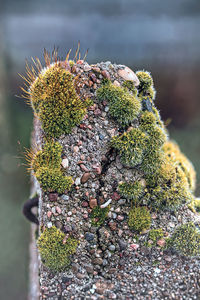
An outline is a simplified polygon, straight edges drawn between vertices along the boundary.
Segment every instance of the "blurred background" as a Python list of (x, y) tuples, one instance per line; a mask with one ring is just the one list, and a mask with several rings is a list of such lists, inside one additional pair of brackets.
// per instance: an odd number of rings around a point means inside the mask
[(71, 47), (75, 52), (79, 39), (81, 43), (81, 50), (83, 54), (89, 48), (87, 59), (90, 64), (105, 60), (127, 65), (134, 70), (142, 69), (150, 71), (153, 76), (157, 93), (156, 103), (160, 110), (163, 119), (169, 123), (168, 127), (172, 137), (179, 143), (181, 148), (195, 165), (198, 175), (198, 183), (197, 194), (200, 193), (200, 82), (200, 0), (170, 0), (166, 1), (154, 0), (81, 0), (55, 1), (51, 0), (35, 1), (28, 0), (8, 1), (0, 0), (0, 298), (5, 300), (16, 299), (27, 299), (28, 273), (29, 224), (21, 214), (22, 203), (29, 197), (29, 176), (24, 165), (23, 152), (25, 147), (29, 147), (32, 124), (32, 112), (30, 107), (21, 99), (14, 97), (20, 94), (19, 86), (23, 83), (17, 73), (25, 74), (25, 59), (37, 56), (42, 59), (43, 47), (51, 52), (54, 46), (59, 47), (59, 57), (65, 57), (67, 52)]

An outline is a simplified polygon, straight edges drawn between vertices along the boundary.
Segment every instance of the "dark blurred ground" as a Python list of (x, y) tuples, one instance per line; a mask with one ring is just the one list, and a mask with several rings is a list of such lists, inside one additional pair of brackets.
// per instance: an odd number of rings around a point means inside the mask
[(198, 183), (200, 179), (200, 118), (200, 91), (199, 87), (200, 77), (200, 37), (199, 33), (200, 19), (200, 0), (169, 0), (164, 2), (159, 0), (81, 0), (55, 1), (51, 0), (35, 1), (10, 1), (0, 2), (0, 142), (0, 199), (1, 203), (0, 216), (0, 299), (8, 300), (15, 299), (26, 299), (28, 276), (28, 250), (29, 226), (21, 214), (21, 206), (29, 194), (29, 178), (22, 163), (24, 161), (16, 157), (22, 157), (23, 147), (28, 147), (31, 128), (32, 114), (31, 109), (22, 101), (13, 95), (20, 94), (19, 87), (22, 82), (17, 73), (24, 74), (25, 59), (34, 56), (42, 57), (42, 52), (44, 47), (51, 51), (55, 45), (60, 47), (59, 55), (64, 58), (69, 47), (75, 49), (80, 39), (82, 54), (89, 48), (87, 60), (91, 63), (103, 60), (107, 60), (128, 65), (134, 70), (145, 69), (152, 72), (157, 92), (157, 104), (164, 120), (172, 120), (169, 129), (171, 133), (194, 164), (198, 173)]

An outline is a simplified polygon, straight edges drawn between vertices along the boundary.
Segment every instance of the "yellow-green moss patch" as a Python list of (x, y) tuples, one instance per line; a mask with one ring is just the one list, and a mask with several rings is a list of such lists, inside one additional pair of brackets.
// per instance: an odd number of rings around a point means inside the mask
[(100, 87), (97, 91), (97, 97), (100, 101), (107, 100), (109, 103), (109, 112), (112, 117), (122, 126), (124, 127), (125, 126), (135, 119), (139, 114), (141, 110), (141, 103), (139, 99), (134, 95), (129, 92), (126, 88), (116, 86), (109, 81), (108, 81)]
[(31, 102), (34, 110), (36, 114), (41, 121), (43, 129), (48, 137), (58, 137), (62, 134), (67, 134), (71, 132), (72, 128), (80, 123), (86, 113), (86, 108), (93, 103), (88, 99), (81, 99), (78, 95), (76, 91), (76, 86), (74, 76), (68, 71), (64, 69), (57, 63), (46, 69), (41, 72), (32, 84), (30, 88)]
[(70, 256), (75, 253), (78, 245), (78, 241), (72, 237), (68, 237), (65, 241), (65, 234), (58, 229), (54, 226), (53, 225), (50, 229), (46, 228), (40, 236), (37, 242), (38, 247), (41, 257), (43, 264), (49, 268), (54, 271), (61, 271), (65, 270), (69, 267), (70, 263)]
[(140, 233), (144, 230), (149, 229), (151, 224), (151, 216), (149, 210), (145, 207), (135, 207), (131, 209), (128, 216), (128, 224), (130, 228), (134, 231), (138, 233)]

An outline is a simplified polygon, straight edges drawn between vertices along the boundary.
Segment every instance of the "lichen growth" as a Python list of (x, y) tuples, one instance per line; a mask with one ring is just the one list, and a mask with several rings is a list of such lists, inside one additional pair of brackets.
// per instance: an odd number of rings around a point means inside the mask
[(69, 237), (65, 240), (65, 234), (54, 226), (53, 225), (50, 229), (46, 228), (40, 236), (37, 242), (38, 247), (41, 257), (43, 264), (53, 271), (63, 271), (69, 268), (70, 262), (70, 256), (75, 253), (78, 245), (78, 241), (75, 238)]
[(91, 100), (87, 99), (81, 99), (78, 95), (76, 91), (76, 87), (75, 80), (74, 76), (68, 71), (61, 67), (60, 63), (55, 63), (42, 71), (35, 80), (30, 87), (30, 97), (32, 106), (36, 114), (40, 120), (44, 131), (47, 137), (58, 137), (62, 134), (67, 134), (71, 132), (72, 128), (80, 123), (86, 113), (87, 107), (92, 104)]
[(135, 207), (131, 208), (131, 209), (128, 216), (128, 224), (130, 228), (134, 231), (138, 233), (140, 233), (144, 230), (146, 230), (150, 228), (151, 222), (151, 216), (149, 211), (146, 207), (142, 206), (143, 207), (137, 206), (139, 207)]
[(104, 222), (107, 216), (110, 209), (110, 206), (108, 206), (104, 208), (102, 208), (98, 206), (97, 206), (95, 207), (94, 207), (92, 211), (90, 216), (91, 218), (91, 223), (92, 225), (97, 227), (101, 226)]
[(61, 167), (61, 163), (62, 161), (61, 157), (62, 149), (61, 145), (57, 142), (51, 141), (45, 144), (42, 150), (38, 151), (33, 157), (31, 163), (31, 167), (33, 171), (35, 176), (41, 185), (42, 189), (46, 192), (50, 192), (55, 191), (61, 194), (66, 190), (70, 190), (72, 183), (73, 185), (73, 180), (71, 176), (66, 176), (64, 171)]
[(194, 223), (190, 222), (187, 223), (182, 225), (177, 228), (169, 239), (168, 242), (168, 247), (170, 247), (174, 249), (182, 254), (186, 256), (196, 256), (200, 254), (200, 232), (196, 227)]
[(136, 118), (139, 114), (141, 110), (141, 102), (136, 96), (136, 95), (129, 93), (129, 91), (125, 88), (116, 86), (109, 81), (106, 82), (108, 83), (104, 82), (104, 83), (97, 91), (97, 97), (100, 101), (107, 100), (109, 103), (109, 112), (111, 116), (112, 117), (123, 127), (124, 127)]

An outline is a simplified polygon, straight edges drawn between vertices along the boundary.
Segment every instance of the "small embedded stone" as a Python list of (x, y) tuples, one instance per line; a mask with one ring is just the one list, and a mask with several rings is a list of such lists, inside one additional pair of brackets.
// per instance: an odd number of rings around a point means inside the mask
[(111, 195), (112, 200), (116, 200), (116, 201), (120, 199), (120, 195), (116, 192), (114, 192), (112, 196)]
[(90, 209), (91, 208), (93, 208), (97, 206), (97, 199), (93, 198), (91, 198), (89, 202)]
[(66, 159), (63, 159), (61, 165), (62, 163), (63, 168), (68, 168), (69, 164), (69, 162), (68, 158), (64, 158)]
[(137, 244), (131, 244), (130, 246), (133, 250), (137, 250), (139, 247), (139, 245)]
[(66, 232), (67, 233), (72, 231), (72, 227), (69, 225), (65, 225), (64, 228), (64, 232)]
[(49, 193), (49, 200), (52, 201), (57, 201), (58, 195), (58, 193)]
[(109, 222), (109, 227), (112, 229), (110, 230), (114, 230), (113, 231), (117, 229), (117, 224), (114, 222)]
[(117, 218), (119, 221), (123, 221), (124, 220), (124, 216), (120, 215), (119, 214)]
[(77, 273), (76, 277), (79, 279), (84, 279), (85, 277), (85, 275), (81, 273)]
[(101, 258), (95, 258), (93, 261), (94, 264), (101, 265), (103, 264), (103, 259)]
[(81, 178), (81, 183), (86, 183), (90, 177), (90, 173), (84, 173), (82, 177)]
[(93, 274), (94, 270), (92, 265), (85, 265), (85, 270), (86, 268), (87, 273), (92, 274)]
[(91, 241), (94, 240), (95, 236), (93, 233), (87, 232), (86, 231), (85, 238), (87, 241)]
[(85, 72), (90, 71), (92, 70), (90, 69), (92, 69), (90, 65), (86, 64), (83, 69), (85, 70), (83, 71), (87, 71)]
[(88, 173), (89, 171), (87, 167), (83, 164), (80, 164), (80, 166), (81, 170)]
[(121, 250), (125, 250), (127, 247), (127, 243), (125, 241), (121, 240), (118, 241), (118, 242), (120, 249)]
[(81, 178), (77, 177), (79, 178), (76, 178), (75, 183), (75, 185), (80, 185), (81, 183)]
[(60, 207), (56, 206), (56, 210), (58, 214), (61, 214), (62, 211)]
[(79, 265), (75, 263), (72, 263), (71, 268), (73, 273), (77, 273), (79, 269)]
[(109, 75), (108, 71), (104, 70), (100, 73), (102, 74), (104, 78), (110, 79), (110, 73)]
[(47, 217), (50, 218), (52, 214), (52, 212), (50, 211), (47, 212)]
[(96, 82), (97, 80), (97, 79), (94, 73), (90, 73), (89, 75), (93, 82)]
[(140, 83), (140, 82), (137, 76), (136, 75), (130, 68), (126, 67), (123, 69), (118, 70), (118, 75), (124, 79), (125, 80), (129, 80), (134, 81), (132, 82), (136, 85), (134, 86), (138, 86)]
[(161, 239), (157, 241), (157, 245), (161, 247), (164, 247), (166, 242), (165, 241), (164, 239)]
[(76, 153), (79, 151), (79, 147), (78, 146), (74, 146), (73, 151), (74, 149), (75, 154)]
[(83, 201), (82, 203), (82, 207), (88, 207), (88, 202), (87, 201)]
[(115, 251), (115, 245), (110, 245), (109, 248), (110, 251)]
[(116, 80), (112, 83), (116, 86), (119, 87), (120, 85), (120, 83)]

